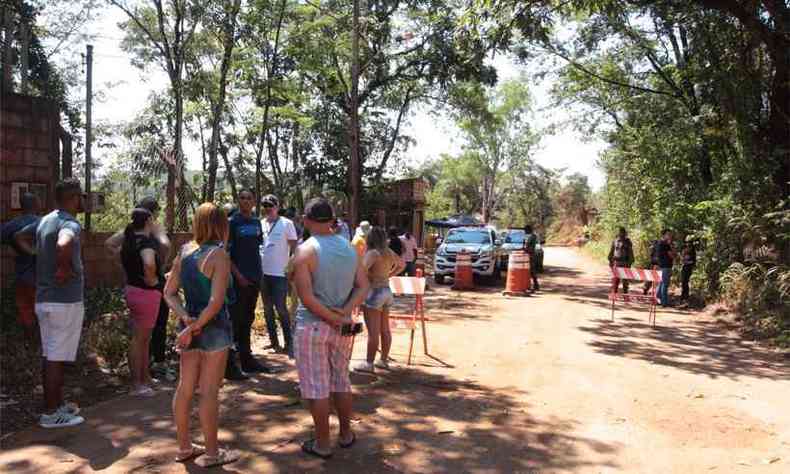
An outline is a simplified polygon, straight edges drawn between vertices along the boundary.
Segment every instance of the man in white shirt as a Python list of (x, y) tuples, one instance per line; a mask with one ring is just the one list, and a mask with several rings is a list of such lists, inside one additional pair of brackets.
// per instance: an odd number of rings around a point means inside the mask
[[(265, 216), (261, 221), (263, 229), (263, 243), (261, 247), (262, 270), (263, 276), (261, 287), (266, 323), (272, 349), (281, 353), (288, 353), (289, 357), (293, 357), (293, 353), (290, 318), (287, 307), (288, 282), (285, 271), (290, 256), (297, 244), (297, 235), (294, 224), (290, 219), (279, 216), (279, 200), (274, 195), (266, 195), (261, 202)], [(280, 317), (284, 341), (284, 348), (279, 342), (274, 312), (275, 308)]]
[(402, 258), (406, 265), (404, 274), (408, 276), (415, 276), (416, 272), (416, 258), (418, 245), (416, 240), (412, 234), (407, 232), (400, 236), (403, 251)]

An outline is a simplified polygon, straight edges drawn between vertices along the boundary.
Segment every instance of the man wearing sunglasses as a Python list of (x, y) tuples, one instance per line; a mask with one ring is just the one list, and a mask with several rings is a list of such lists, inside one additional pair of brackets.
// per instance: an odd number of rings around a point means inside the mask
[[(264, 305), (264, 311), (271, 347), (275, 352), (286, 353), (293, 358), (290, 317), (287, 307), (288, 282), (286, 276), (286, 268), (291, 254), (296, 247), (298, 237), (293, 223), (289, 218), (279, 216), (279, 200), (274, 195), (266, 195), (261, 202), (265, 216), (262, 220), (263, 234), (264, 239), (261, 248), (261, 259), (263, 278), (261, 288)], [(275, 307), (280, 318), (284, 341), (284, 347), (280, 345), (274, 313)]]

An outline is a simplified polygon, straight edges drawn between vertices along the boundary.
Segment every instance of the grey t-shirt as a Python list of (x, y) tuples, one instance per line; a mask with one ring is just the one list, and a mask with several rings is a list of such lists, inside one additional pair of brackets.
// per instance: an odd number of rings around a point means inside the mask
[[(83, 301), (84, 281), (84, 273), (81, 255), (81, 244), (80, 239), (81, 227), (78, 221), (70, 214), (61, 210), (55, 210), (41, 219), (36, 231), (36, 251), (37, 255), (36, 266), (37, 282), (36, 303), (77, 303)], [(75, 276), (63, 285), (59, 285), (55, 282), (57, 247), (58, 236), (61, 230), (70, 230), (74, 235), (74, 246), (72, 256), (72, 266)]]

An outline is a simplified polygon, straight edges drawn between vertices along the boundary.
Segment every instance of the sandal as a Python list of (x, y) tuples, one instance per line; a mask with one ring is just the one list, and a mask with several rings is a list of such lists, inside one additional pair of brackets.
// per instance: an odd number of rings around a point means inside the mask
[(356, 436), (354, 432), (352, 432), (352, 436), (350, 441), (346, 443), (344, 443), (341, 441), (338, 443), (340, 447), (346, 449), (350, 448), (355, 444), (356, 440)]
[(195, 461), (195, 464), (199, 465), (200, 467), (207, 468), (215, 467), (231, 463), (236, 461), (240, 458), (240, 454), (238, 452), (230, 450), (219, 449), (217, 456), (202, 456)]
[(176, 462), (183, 463), (200, 456), (205, 453), (205, 448), (202, 446), (193, 443), (191, 449), (188, 451), (179, 451), (175, 459)]
[(311, 439), (304, 442), (301, 446), (303, 452), (310, 455), (326, 460), (330, 459), (332, 456), (332, 452), (325, 454), (321, 453), (315, 450), (316, 439)]

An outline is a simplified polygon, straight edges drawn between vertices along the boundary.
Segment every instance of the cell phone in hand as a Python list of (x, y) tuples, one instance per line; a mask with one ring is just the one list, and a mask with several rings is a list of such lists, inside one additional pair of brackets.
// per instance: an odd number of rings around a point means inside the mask
[(353, 335), (357, 335), (363, 331), (363, 323), (358, 322), (351, 324), (345, 324), (341, 326), (341, 335), (346, 336)]

